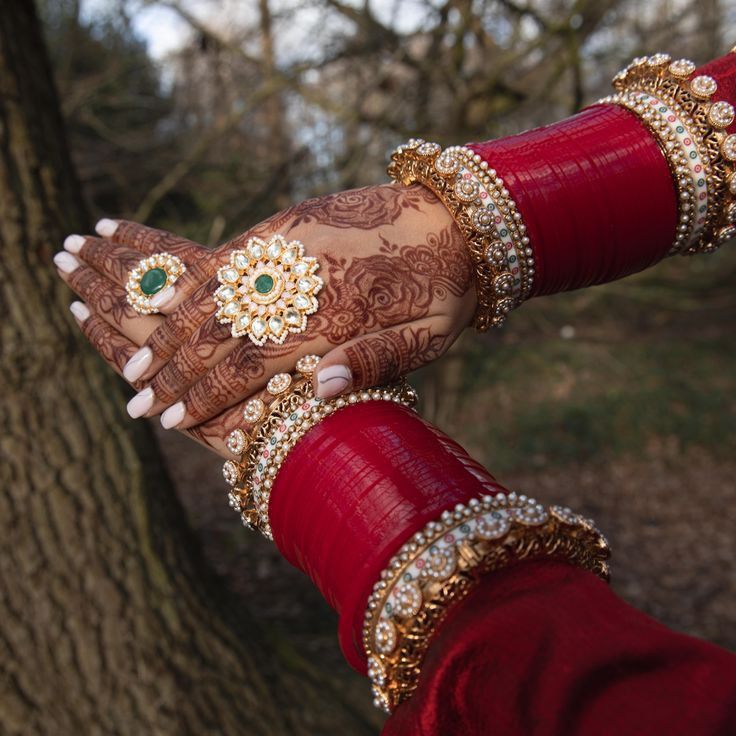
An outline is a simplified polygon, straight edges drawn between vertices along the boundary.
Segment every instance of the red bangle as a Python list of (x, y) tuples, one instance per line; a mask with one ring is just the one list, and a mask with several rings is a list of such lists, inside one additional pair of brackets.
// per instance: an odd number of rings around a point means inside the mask
[(349, 407), (319, 422), (293, 449), (279, 471), (270, 501), (270, 519), (275, 543), (286, 559), (310, 576), (330, 605), (340, 614), (340, 641), (344, 654), (353, 667), (364, 673), (366, 668), (362, 642), (362, 629), (366, 603), (376, 579), (389, 559), (405, 541), (448, 508), (485, 493), (495, 493), (500, 489), (491, 476), (456, 444), (411, 411), (390, 402), (376, 401)]
[(668, 252), (677, 222), (677, 200), (668, 165), (657, 143), (633, 114), (615, 107), (599, 105), (591, 107), (564, 121), (507, 138), (469, 146), (501, 175), (523, 218), (535, 256), (537, 272), (533, 289), (533, 295), (549, 294), (606, 282), (643, 269), (660, 260)]

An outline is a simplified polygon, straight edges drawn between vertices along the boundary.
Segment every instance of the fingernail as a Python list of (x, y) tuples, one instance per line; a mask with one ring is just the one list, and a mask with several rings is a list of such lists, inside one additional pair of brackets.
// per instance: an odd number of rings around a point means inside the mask
[(316, 394), (318, 398), (330, 398), (342, 393), (352, 384), (352, 375), (350, 370), (347, 366), (341, 365), (332, 365), (319, 370), (317, 374), (317, 387)]
[(131, 418), (139, 418), (149, 411), (153, 404), (155, 398), (153, 389), (149, 387), (144, 389), (134, 396), (127, 404), (127, 411)]
[(170, 286), (165, 289), (152, 297), (150, 300), (150, 303), (153, 307), (158, 308), (165, 305), (174, 296), (175, 290), (175, 286)]
[(184, 418), (186, 411), (185, 406), (183, 402), (178, 402), (167, 409), (161, 416), (160, 421), (163, 428), (168, 429), (178, 426)]
[(103, 237), (110, 237), (114, 234), (118, 227), (118, 223), (110, 219), (104, 218), (99, 220), (95, 226), (96, 232)]
[(61, 251), (54, 256), (53, 260), (58, 269), (67, 274), (72, 272), (81, 265), (78, 260), (72, 255), (65, 251)]
[(74, 317), (82, 324), (90, 315), (90, 310), (84, 303), (79, 301), (76, 301), (71, 303), (69, 308)]
[(82, 235), (73, 234), (66, 237), (63, 244), (64, 249), (69, 252), (74, 254), (78, 254), (85, 242), (85, 239)]
[(125, 365), (123, 369), (123, 375), (129, 382), (133, 382), (142, 376), (151, 364), (153, 356), (152, 350), (148, 347), (143, 347), (132, 356)]

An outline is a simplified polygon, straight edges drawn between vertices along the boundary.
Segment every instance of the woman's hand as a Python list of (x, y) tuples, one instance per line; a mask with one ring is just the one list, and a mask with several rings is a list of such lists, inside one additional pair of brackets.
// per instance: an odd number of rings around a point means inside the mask
[[(441, 355), (473, 317), (475, 301), (471, 262), (461, 235), (444, 206), (425, 188), (385, 185), (340, 193), (303, 202), (280, 213), (212, 252), (164, 233), (152, 247), (153, 230), (129, 223), (103, 225), (104, 242), (94, 238), (73, 241), (78, 266), (62, 276), (90, 307), (96, 318), (81, 325), (97, 349), (117, 366), (132, 383), (146, 387), (131, 401), (131, 414), (149, 416), (163, 411), (163, 426), (185, 429), (199, 425), (258, 392), (274, 373), (293, 370), (297, 358), (310, 353), (324, 355), (314, 381), (317, 394), (324, 397), (393, 380)], [(266, 238), (277, 233), (304, 242), (306, 254), (317, 258), (324, 287), (318, 296), (320, 309), (309, 318), (305, 333), (289, 335), (283, 345), (254, 346), (247, 338), (232, 339), (228, 326), (216, 321), (213, 295), (219, 285), (214, 274), (228, 261), (227, 252), (242, 247), (253, 235)], [(182, 257), (188, 270), (173, 286), (157, 295), (161, 315), (140, 316), (127, 305), (123, 287), (129, 270), (141, 255), (164, 250)], [(115, 338), (98, 327), (100, 319), (116, 331)]]

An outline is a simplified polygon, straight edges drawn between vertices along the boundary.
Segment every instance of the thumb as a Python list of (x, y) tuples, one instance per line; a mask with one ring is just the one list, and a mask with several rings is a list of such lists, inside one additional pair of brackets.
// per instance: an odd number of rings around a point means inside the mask
[(313, 379), (314, 392), (317, 397), (325, 399), (352, 391), (364, 389), (393, 382), (403, 375), (435, 359), (445, 352), (456, 336), (443, 329), (445, 320), (441, 317), (430, 317), (413, 323), (395, 327), (358, 337), (335, 348), (322, 358)]

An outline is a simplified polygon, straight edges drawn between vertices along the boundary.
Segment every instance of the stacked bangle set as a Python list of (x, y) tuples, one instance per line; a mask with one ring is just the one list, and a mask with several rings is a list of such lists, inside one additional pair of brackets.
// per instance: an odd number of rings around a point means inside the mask
[(228, 497), (230, 506), (239, 513), (246, 527), (259, 530), (269, 539), (273, 538), (269, 518), (269, 502), (271, 491), (279, 469), (294, 446), (312, 427), (331, 414), (351, 405), (368, 401), (392, 401), (411, 408), (416, 404), (417, 395), (404, 379), (388, 386), (353, 392), (339, 397), (324, 400), (313, 396), (312, 375), (319, 361), (319, 356), (309, 355), (298, 360), (295, 374), (281, 373), (273, 376), (267, 384), (266, 397), (268, 404), (261, 398), (254, 398), (247, 402), (243, 411), (244, 427), (232, 430), (225, 443), (236, 459), (226, 461), (223, 467), (223, 476), (231, 487)]
[(713, 251), (736, 235), (736, 174), (734, 170), (736, 159), (736, 134), (729, 134), (726, 129), (735, 121), (734, 107), (726, 101), (711, 101), (719, 86), (711, 76), (695, 74), (696, 64), (686, 59), (673, 60), (666, 53), (651, 56), (637, 58), (612, 80), (617, 93), (598, 101), (602, 104), (616, 104), (629, 110), (639, 117), (658, 142), (668, 163), (678, 194), (678, 226), (670, 254), (692, 254)]
[(384, 569), (368, 601), (363, 631), (363, 645), (366, 652), (375, 705), (389, 712), (409, 698), (417, 686), (423, 661), (434, 633), (453, 605), (464, 598), (479, 582), (482, 576), (519, 560), (551, 556), (565, 560), (608, 580), (608, 543), (591, 521), (564, 507), (553, 506), (548, 509), (523, 495), (498, 493), (469, 501), (443, 513), (439, 519), (430, 523), (403, 546)]
[[(376, 706), (390, 712), (416, 689), (423, 661), (434, 633), (450, 609), (477, 585), (483, 575), (518, 560), (546, 556), (564, 559), (608, 579), (608, 545), (591, 521), (557, 505), (547, 509), (524, 495), (498, 493), (457, 505), (416, 534), (395, 554), (381, 574), (368, 601), (363, 632), (363, 643)], [(389, 386), (354, 392), (336, 399), (320, 400), (313, 395), (311, 379), (320, 357), (308, 354), (297, 362), (295, 374), (279, 373), (268, 382), (265, 399), (253, 398), (243, 408), (244, 427), (233, 430), (225, 442), (236, 459), (225, 461), (222, 475), (230, 486), (229, 503), (249, 529), (259, 529), (268, 539), (273, 539), (269, 518), (269, 499), (278, 471), (293, 447), (313, 426), (334, 412), (365, 401), (389, 401), (413, 408), (417, 393), (403, 380)]]
[(418, 182), (432, 190), (446, 206), (465, 238), (474, 266), (478, 304), (474, 324), (479, 331), (502, 325), (508, 313), (530, 296), (535, 271), (533, 254), (522, 218), (513, 199), (498, 174), (479, 156), (467, 147), (450, 147), (444, 150), (436, 143), (413, 139), (394, 150), (387, 172), (393, 181), (406, 185)]

